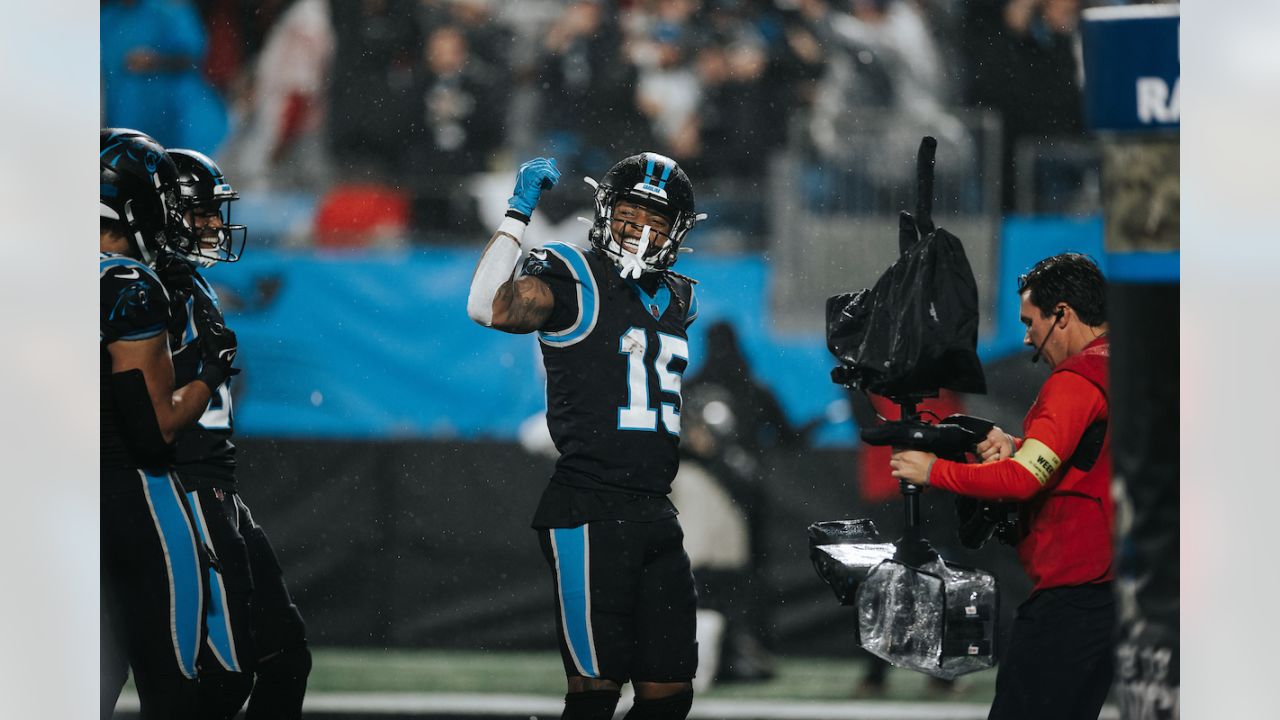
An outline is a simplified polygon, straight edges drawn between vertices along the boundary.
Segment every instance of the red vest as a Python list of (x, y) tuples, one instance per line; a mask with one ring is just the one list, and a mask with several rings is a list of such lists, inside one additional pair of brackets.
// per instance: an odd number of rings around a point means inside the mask
[[(1109, 427), (1099, 453), (1090, 470), (1081, 470), (1065, 457), (1062, 465), (1049, 482), (1049, 490), (1022, 504), (1020, 520), (1024, 533), (1017, 549), (1022, 565), (1035, 585), (1033, 590), (1096, 583), (1114, 579), (1112, 540), (1114, 509), (1110, 488), (1112, 472)], [(1100, 390), (1108, 404), (1107, 419), (1109, 419), (1108, 342), (1103, 336), (1057, 366), (1053, 373), (1070, 372), (1085, 378)]]

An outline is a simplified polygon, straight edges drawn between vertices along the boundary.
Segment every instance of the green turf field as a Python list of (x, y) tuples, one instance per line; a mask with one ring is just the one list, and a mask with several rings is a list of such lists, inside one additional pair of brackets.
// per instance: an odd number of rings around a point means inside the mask
[[(506, 693), (560, 696), (564, 690), (563, 670), (557, 653), (547, 653), (447, 650), (394, 650), (314, 648), (314, 665), (308, 687), (309, 692), (411, 692)], [(715, 685), (705, 696), (715, 698), (833, 700), (850, 700), (864, 671), (864, 661), (856, 659), (778, 657), (776, 678), (763, 683)], [(941, 700), (988, 705), (994, 692), (995, 670), (964, 676), (954, 691), (940, 692), (930, 687), (924, 675), (895, 668), (890, 670), (884, 700)]]

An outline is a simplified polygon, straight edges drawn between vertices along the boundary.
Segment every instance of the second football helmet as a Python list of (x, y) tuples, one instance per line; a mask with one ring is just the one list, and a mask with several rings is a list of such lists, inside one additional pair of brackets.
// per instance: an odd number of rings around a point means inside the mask
[(143, 262), (153, 266), (159, 254), (169, 241), (188, 232), (178, 207), (178, 172), (173, 160), (161, 145), (145, 133), (126, 128), (105, 128), (100, 131), (100, 217), (118, 222)]
[[(208, 268), (217, 262), (236, 262), (243, 252), (247, 237), (246, 225), (231, 223), (231, 203), (238, 199), (238, 194), (226, 179), (217, 163), (202, 153), (187, 149), (169, 149), (178, 171), (178, 205), (181, 213), (191, 212), (191, 234), (171, 239), (168, 250), (188, 262)], [(217, 220), (213, 222), (208, 219), (215, 216)]]
[(660, 247), (650, 244), (633, 257), (646, 272), (666, 270), (675, 264), (683, 239), (695, 223), (706, 218), (705, 213), (696, 213), (692, 185), (686, 174), (673, 159), (657, 153), (645, 152), (624, 159), (615, 164), (598, 183), (590, 178), (585, 178), (595, 189), (595, 215), (590, 234), (591, 244), (616, 262), (622, 262), (624, 255), (631, 256), (612, 232), (613, 211), (618, 202), (625, 200), (659, 212), (670, 221), (666, 243)]

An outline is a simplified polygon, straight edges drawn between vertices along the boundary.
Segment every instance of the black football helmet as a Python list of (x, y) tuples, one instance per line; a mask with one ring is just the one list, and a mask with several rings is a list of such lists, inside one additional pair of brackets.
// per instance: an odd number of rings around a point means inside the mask
[(140, 260), (153, 266), (169, 240), (189, 232), (178, 208), (178, 170), (173, 160), (161, 145), (145, 133), (126, 128), (105, 128), (100, 131), (100, 217), (120, 223)]
[[(217, 163), (202, 153), (187, 149), (170, 149), (169, 153), (176, 165), (178, 172), (178, 206), (181, 213), (192, 212), (192, 234), (172, 239), (167, 249), (172, 253), (193, 264), (209, 267), (218, 262), (236, 262), (242, 254), (247, 237), (247, 227), (242, 224), (232, 224), (230, 203), (238, 199), (238, 194), (226, 179)], [(216, 214), (220, 222), (217, 226), (200, 227), (195, 217), (202, 214)]]
[(613, 235), (611, 224), (614, 207), (620, 201), (625, 200), (661, 212), (670, 222), (667, 243), (659, 248), (651, 246), (644, 248), (637, 259), (644, 272), (664, 271), (675, 264), (683, 239), (695, 223), (706, 218), (705, 214), (696, 213), (692, 184), (686, 174), (672, 158), (652, 152), (645, 152), (624, 159), (615, 164), (598, 183), (589, 177), (585, 180), (595, 188), (595, 215), (589, 235), (592, 245), (616, 262), (621, 262), (624, 254), (630, 255)]

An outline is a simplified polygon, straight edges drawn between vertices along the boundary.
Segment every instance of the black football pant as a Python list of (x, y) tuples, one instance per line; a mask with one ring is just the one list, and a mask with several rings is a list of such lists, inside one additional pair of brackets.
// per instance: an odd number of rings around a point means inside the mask
[(551, 571), (555, 588), (556, 618), (559, 644), (566, 675), (608, 679), (623, 683), (633, 680), (649, 682), (689, 682), (697, 669), (696, 617), (697, 597), (689, 559), (683, 548), (683, 532), (675, 517), (646, 522), (599, 520), (575, 527), (538, 530), (542, 551)]
[(1035, 593), (1017, 609), (1008, 649), (1002, 657), (997, 677), (996, 694), (987, 720), (1096, 720), (1110, 687), (1114, 672), (1114, 649), (1116, 626), (1115, 602), (1111, 582), (1093, 585), (1044, 589)]
[(208, 638), (201, 655), (200, 680), (200, 719), (211, 720), (234, 717), (248, 697), (247, 720), (299, 718), (310, 665), (303, 621), (290, 596), (272, 546), (238, 494), (208, 487), (188, 495), (197, 517), (199, 534), (214, 551), (214, 567), (209, 574), (210, 600), (207, 614)]
[(100, 715), (109, 719), (131, 666), (144, 720), (196, 717), (197, 699), (197, 657), (204, 633), (203, 614), (207, 596), (202, 577), (208, 563), (196, 537), (192, 515), (178, 480), (167, 470), (101, 469), (100, 571), (101, 641)]

